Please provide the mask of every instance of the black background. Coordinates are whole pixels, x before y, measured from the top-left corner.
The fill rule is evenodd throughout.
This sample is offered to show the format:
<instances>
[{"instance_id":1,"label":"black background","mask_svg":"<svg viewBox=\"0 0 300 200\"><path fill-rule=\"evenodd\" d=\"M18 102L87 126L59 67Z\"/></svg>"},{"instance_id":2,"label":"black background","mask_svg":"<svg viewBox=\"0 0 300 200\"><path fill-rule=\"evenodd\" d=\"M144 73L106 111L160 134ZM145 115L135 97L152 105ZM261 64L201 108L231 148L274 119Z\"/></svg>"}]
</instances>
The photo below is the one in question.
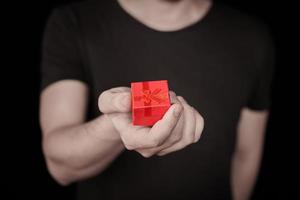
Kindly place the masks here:
<instances>
[{"instance_id":1,"label":"black background","mask_svg":"<svg viewBox=\"0 0 300 200\"><path fill-rule=\"evenodd\" d=\"M41 39L46 20L51 10L56 6L74 1L68 0L45 0L37 2L28 1L20 3L14 2L10 5L2 8L9 12L4 15L5 27L2 31L5 36L3 37L4 57L1 64L2 84L2 110L1 155L1 190L0 199L26 198L35 199L74 199L75 186L61 187L50 177L46 169L41 150L41 136L38 119L39 95L39 68ZM296 164L297 156L297 125L297 114L296 110L297 106L295 98L297 91L296 64L297 56L297 50L292 49L296 42L293 37L296 24L293 17L293 5L283 2L255 0L222 0L226 3L260 18L269 25L272 31L277 53L277 61L272 93L272 105L266 137L265 151L257 184L252 199L294 199L299 181Z\"/></svg>"}]
</instances>

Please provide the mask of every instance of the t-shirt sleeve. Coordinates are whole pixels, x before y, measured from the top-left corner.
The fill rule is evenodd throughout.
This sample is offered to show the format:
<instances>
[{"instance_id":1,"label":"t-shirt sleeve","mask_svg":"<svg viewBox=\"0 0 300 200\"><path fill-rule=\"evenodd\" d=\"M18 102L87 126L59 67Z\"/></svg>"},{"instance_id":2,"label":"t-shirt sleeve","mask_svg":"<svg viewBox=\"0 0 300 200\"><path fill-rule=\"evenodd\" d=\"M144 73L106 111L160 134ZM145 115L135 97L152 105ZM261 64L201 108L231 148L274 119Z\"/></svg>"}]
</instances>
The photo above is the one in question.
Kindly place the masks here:
<instances>
[{"instance_id":1,"label":"t-shirt sleeve","mask_svg":"<svg viewBox=\"0 0 300 200\"><path fill-rule=\"evenodd\" d=\"M272 85L273 75L275 64L275 50L274 45L270 31L265 28L264 31L260 32L259 38L255 45L255 50L256 56L255 60L256 66L256 74L253 86L251 90L246 107L253 110L269 110L271 103L271 97Z\"/></svg>"},{"instance_id":2,"label":"t-shirt sleeve","mask_svg":"<svg viewBox=\"0 0 300 200\"><path fill-rule=\"evenodd\" d=\"M84 68L79 30L74 16L71 11L64 7L61 8L57 8L53 10L48 19L44 33L42 44L41 67L41 89L42 90L51 84L57 81L66 79L70 79L77 80L87 83L86 72Z\"/></svg>"}]
</instances>

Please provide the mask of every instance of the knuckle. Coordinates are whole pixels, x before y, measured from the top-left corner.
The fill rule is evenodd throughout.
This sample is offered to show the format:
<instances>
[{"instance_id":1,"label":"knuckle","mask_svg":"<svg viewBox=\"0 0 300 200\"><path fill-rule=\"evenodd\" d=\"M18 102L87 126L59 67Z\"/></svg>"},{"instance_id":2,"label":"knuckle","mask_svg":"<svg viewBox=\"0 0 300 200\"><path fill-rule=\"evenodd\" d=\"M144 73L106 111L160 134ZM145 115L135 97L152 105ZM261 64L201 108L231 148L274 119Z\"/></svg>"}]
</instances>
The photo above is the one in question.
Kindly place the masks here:
<instances>
[{"instance_id":1,"label":"knuckle","mask_svg":"<svg viewBox=\"0 0 300 200\"><path fill-rule=\"evenodd\" d=\"M188 105L186 101L183 96L177 96L177 97L183 105L187 106Z\"/></svg>"},{"instance_id":2,"label":"knuckle","mask_svg":"<svg viewBox=\"0 0 300 200\"><path fill-rule=\"evenodd\" d=\"M170 96L176 96L176 93L174 91L170 90L169 92Z\"/></svg>"},{"instance_id":3,"label":"knuckle","mask_svg":"<svg viewBox=\"0 0 300 200\"><path fill-rule=\"evenodd\" d=\"M176 97L181 100L183 99L183 97L179 95L179 96Z\"/></svg>"},{"instance_id":4,"label":"knuckle","mask_svg":"<svg viewBox=\"0 0 300 200\"><path fill-rule=\"evenodd\" d=\"M195 109L190 105L189 104L185 104L185 109L188 111L193 113L194 114Z\"/></svg>"}]
</instances>

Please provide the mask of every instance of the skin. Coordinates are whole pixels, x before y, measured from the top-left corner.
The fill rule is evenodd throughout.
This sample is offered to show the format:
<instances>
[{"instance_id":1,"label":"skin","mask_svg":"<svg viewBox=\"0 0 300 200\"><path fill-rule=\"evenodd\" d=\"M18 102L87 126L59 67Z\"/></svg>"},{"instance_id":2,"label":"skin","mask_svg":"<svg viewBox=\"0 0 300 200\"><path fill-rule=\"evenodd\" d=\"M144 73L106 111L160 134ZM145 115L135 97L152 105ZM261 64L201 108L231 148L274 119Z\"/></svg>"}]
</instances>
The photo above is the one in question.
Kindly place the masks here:
<instances>
[{"instance_id":1,"label":"skin","mask_svg":"<svg viewBox=\"0 0 300 200\"><path fill-rule=\"evenodd\" d=\"M182 29L201 20L207 13L212 4L211 0L150 0L152 1L144 0L117 0L122 8L128 13L143 24L149 27L158 31L174 31Z\"/></svg>"},{"instance_id":2,"label":"skin","mask_svg":"<svg viewBox=\"0 0 300 200\"><path fill-rule=\"evenodd\" d=\"M174 92L170 92L171 100L173 104L162 119L151 128L131 125L129 88L123 87L109 89L100 94L98 102L99 110L104 114L90 121L86 121L86 117L89 90L87 85L79 81L73 80L62 80L52 84L42 91L40 99L40 120L43 136L42 144L47 165L50 173L57 182L64 185L94 176L102 172L125 149L136 151L146 158L156 155L162 156L179 150L198 141L201 137L204 125L204 119L183 97L177 96ZM234 199L239 200L245 200L249 198L258 172L262 152L264 133L268 111L255 112L245 108L241 110L241 116L237 130L238 137L235 151L232 161L232 187ZM160 31L172 31L181 29L203 18L211 6L211 1L205 0L154 0L150 1L142 0L119 0L120 4L128 13L147 26Z\"/></svg>"},{"instance_id":3,"label":"skin","mask_svg":"<svg viewBox=\"0 0 300 200\"><path fill-rule=\"evenodd\" d=\"M94 175L102 171L125 149L138 151L142 156L147 158L156 154L160 156L179 150L190 144L197 142L200 138L204 125L204 121L200 114L182 98L171 91L170 94L172 105L161 120L160 120L152 127L133 126L131 122L130 106L131 98L129 88L123 87L114 88L104 91L99 97L99 108L104 114L89 122L85 122L85 118L87 102L87 86L78 81L68 80L64 80L55 83L46 88L41 95L41 125L43 133L43 146L44 152L50 173L60 184L65 185Z\"/></svg>"},{"instance_id":4,"label":"skin","mask_svg":"<svg viewBox=\"0 0 300 200\"><path fill-rule=\"evenodd\" d=\"M250 198L252 190L254 186L259 169L263 150L264 139L264 135L268 117L268 111L253 111L249 109L244 108L241 112L239 123L237 129L237 138L236 149L232 161L232 179L231 181L234 199L239 200L245 200Z\"/></svg>"}]
</instances>

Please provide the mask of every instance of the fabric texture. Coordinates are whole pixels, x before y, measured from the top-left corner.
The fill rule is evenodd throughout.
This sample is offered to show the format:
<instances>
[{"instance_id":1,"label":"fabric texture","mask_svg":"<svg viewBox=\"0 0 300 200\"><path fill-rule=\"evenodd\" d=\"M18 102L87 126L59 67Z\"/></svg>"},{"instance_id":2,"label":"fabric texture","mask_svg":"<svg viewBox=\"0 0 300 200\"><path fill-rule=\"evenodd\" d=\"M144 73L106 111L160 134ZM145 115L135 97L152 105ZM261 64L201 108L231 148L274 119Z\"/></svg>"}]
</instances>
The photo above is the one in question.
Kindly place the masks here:
<instances>
[{"instance_id":1,"label":"fabric texture","mask_svg":"<svg viewBox=\"0 0 300 200\"><path fill-rule=\"evenodd\" d=\"M64 6L55 9L50 16L44 33L41 69L41 90L60 80L72 79L81 81L89 87L90 93L90 102L89 119L95 118L101 114L97 107L97 98L103 91L113 87L124 86L130 87L130 82L153 80L168 80L170 89L182 96L201 113L205 120L205 127L200 141L174 153L161 157L155 156L147 159L133 151L124 151L103 173L78 183L78 199L82 200L143 199L231 199L230 182L230 163L236 139L236 127L241 109L245 107L255 110L261 110L268 109L270 105L270 92L274 59L274 49L268 28L258 20L239 11L215 2L207 15L199 22L177 31L163 32L152 29L141 23L124 11L116 1L85 1Z\"/></svg>"}]
</instances>

